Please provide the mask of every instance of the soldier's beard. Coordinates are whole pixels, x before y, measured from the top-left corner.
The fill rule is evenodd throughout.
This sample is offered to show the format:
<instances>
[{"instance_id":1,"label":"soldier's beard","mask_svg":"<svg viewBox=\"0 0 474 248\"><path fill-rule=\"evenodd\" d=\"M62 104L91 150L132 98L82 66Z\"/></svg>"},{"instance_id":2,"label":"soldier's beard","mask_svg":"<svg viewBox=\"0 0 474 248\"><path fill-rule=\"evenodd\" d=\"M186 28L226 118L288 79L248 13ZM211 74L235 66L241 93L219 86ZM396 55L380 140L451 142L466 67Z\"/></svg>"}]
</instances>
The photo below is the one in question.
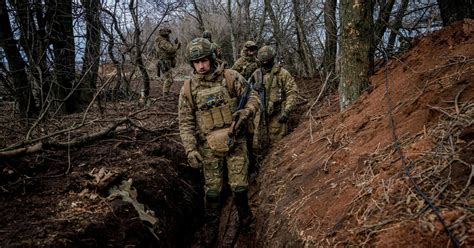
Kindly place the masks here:
<instances>
[{"instance_id":1,"label":"soldier's beard","mask_svg":"<svg viewBox=\"0 0 474 248\"><path fill-rule=\"evenodd\" d=\"M274 64L274 60L270 60L272 61L268 61L264 63L262 63L262 67L267 70L268 70L272 68Z\"/></svg>"}]
</instances>

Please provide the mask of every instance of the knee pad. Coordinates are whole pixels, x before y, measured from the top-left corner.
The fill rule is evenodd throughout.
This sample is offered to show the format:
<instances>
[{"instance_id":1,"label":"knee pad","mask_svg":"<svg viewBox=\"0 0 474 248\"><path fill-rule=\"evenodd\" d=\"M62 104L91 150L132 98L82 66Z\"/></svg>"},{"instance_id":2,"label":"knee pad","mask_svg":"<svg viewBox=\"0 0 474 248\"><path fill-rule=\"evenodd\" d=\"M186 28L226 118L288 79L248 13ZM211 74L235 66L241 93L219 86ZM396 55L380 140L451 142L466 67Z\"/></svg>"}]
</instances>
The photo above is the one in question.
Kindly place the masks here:
<instances>
[{"instance_id":1,"label":"knee pad","mask_svg":"<svg viewBox=\"0 0 474 248\"><path fill-rule=\"evenodd\" d=\"M236 186L234 190L234 193L237 194L246 194L248 192L248 188L244 186Z\"/></svg>"},{"instance_id":2,"label":"knee pad","mask_svg":"<svg viewBox=\"0 0 474 248\"><path fill-rule=\"evenodd\" d=\"M219 202L220 200L220 192L219 192L215 190L208 190L206 193L205 198L206 196L206 201L209 202Z\"/></svg>"}]
</instances>

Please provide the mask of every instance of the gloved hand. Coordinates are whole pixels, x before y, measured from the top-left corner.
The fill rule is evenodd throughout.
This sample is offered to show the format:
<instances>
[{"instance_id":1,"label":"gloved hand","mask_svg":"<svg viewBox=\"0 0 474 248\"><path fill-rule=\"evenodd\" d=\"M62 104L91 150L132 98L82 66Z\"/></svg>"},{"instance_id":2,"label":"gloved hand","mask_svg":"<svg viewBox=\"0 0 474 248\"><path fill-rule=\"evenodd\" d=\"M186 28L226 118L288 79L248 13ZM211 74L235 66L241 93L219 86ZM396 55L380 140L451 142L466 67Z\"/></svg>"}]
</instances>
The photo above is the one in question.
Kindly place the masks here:
<instances>
[{"instance_id":1,"label":"gloved hand","mask_svg":"<svg viewBox=\"0 0 474 248\"><path fill-rule=\"evenodd\" d=\"M179 42L177 38L176 38L174 42L177 46L177 50L178 49L181 47L181 43Z\"/></svg>"},{"instance_id":2,"label":"gloved hand","mask_svg":"<svg viewBox=\"0 0 474 248\"><path fill-rule=\"evenodd\" d=\"M281 123L287 123L289 119L289 117L288 113L284 111L280 116L278 122Z\"/></svg>"},{"instance_id":3,"label":"gloved hand","mask_svg":"<svg viewBox=\"0 0 474 248\"><path fill-rule=\"evenodd\" d=\"M242 124L243 123L250 117L251 113L251 112L249 109L245 108L243 109L241 109L235 112L234 112L232 116L233 116L234 120L238 120L237 121L234 128L236 129L234 130L239 130Z\"/></svg>"},{"instance_id":4,"label":"gloved hand","mask_svg":"<svg viewBox=\"0 0 474 248\"><path fill-rule=\"evenodd\" d=\"M197 169L201 167L201 163L203 159L200 153L196 150L193 150L189 152L187 156L188 158L189 165L193 168Z\"/></svg>"}]
</instances>

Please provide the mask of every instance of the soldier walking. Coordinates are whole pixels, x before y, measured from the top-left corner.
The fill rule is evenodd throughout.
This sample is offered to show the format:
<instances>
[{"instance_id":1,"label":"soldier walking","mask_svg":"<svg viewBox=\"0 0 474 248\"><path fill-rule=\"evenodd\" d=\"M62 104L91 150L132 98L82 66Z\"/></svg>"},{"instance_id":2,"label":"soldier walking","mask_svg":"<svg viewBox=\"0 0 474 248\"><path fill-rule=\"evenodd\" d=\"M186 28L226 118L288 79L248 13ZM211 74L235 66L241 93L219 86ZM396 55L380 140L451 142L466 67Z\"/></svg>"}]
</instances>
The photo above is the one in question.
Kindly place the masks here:
<instances>
[{"instance_id":1,"label":"soldier walking","mask_svg":"<svg viewBox=\"0 0 474 248\"><path fill-rule=\"evenodd\" d=\"M155 41L155 49L157 53L158 58L157 69L157 73L158 77L162 76L163 80L163 87L162 91L164 97L170 94L170 88L173 82L172 74L172 70L176 65L176 53L181 45L176 38L173 45L170 40L170 36L171 30L168 28L161 28L159 31L159 35Z\"/></svg>"},{"instance_id":2,"label":"soldier walking","mask_svg":"<svg viewBox=\"0 0 474 248\"><path fill-rule=\"evenodd\" d=\"M217 59L222 60L222 50L220 46L216 43L212 41L212 35L210 31L209 30L205 30L202 35L202 37L208 40L211 44Z\"/></svg>"},{"instance_id":3,"label":"soldier walking","mask_svg":"<svg viewBox=\"0 0 474 248\"><path fill-rule=\"evenodd\" d=\"M257 44L253 41L247 41L244 45L241 52L241 57L236 61L232 67L233 70L235 70L245 77L243 78L249 79L252 74L255 70L259 68L260 64L256 57L258 48Z\"/></svg>"},{"instance_id":4,"label":"soldier walking","mask_svg":"<svg viewBox=\"0 0 474 248\"><path fill-rule=\"evenodd\" d=\"M245 135L238 135L245 132L247 120L252 117L259 105L257 93L247 84L245 79L234 70L224 69L224 64L217 60L211 43L205 38L196 38L191 41L186 48L187 58L194 70L193 79L185 81L179 95L178 114L180 134L188 159L189 165L194 168L201 169L205 180L204 190L205 194L205 223L203 227L203 241L207 247L216 241L218 233L224 165L228 173L228 181L233 195L239 218L240 228L247 229L252 221L252 214L248 205L248 159Z\"/></svg>"},{"instance_id":5,"label":"soldier walking","mask_svg":"<svg viewBox=\"0 0 474 248\"><path fill-rule=\"evenodd\" d=\"M291 74L279 64L275 63L275 50L270 46L264 46L258 50L257 58L261 64L261 68L255 71L252 76L255 83L254 88L259 93L260 105L260 115L256 116L254 124L256 124L254 140L254 149L261 151L269 145L273 145L288 133L288 122L291 111L295 108L297 99L297 86Z\"/></svg>"}]
</instances>

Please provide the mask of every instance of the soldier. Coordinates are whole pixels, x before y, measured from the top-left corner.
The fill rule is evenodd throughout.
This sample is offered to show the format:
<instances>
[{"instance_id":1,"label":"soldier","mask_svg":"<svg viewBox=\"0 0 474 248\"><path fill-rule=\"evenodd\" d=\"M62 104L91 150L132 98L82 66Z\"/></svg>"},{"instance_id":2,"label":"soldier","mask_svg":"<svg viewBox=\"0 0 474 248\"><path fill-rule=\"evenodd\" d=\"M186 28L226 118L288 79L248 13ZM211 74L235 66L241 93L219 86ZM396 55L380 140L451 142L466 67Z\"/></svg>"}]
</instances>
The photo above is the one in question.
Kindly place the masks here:
<instances>
[{"instance_id":1,"label":"soldier","mask_svg":"<svg viewBox=\"0 0 474 248\"><path fill-rule=\"evenodd\" d=\"M254 41L247 41L245 43L241 53L242 56L236 61L232 67L233 70L235 70L245 77L244 78L248 79L257 68L259 68L259 62L256 57L257 53L258 47Z\"/></svg>"},{"instance_id":2,"label":"soldier","mask_svg":"<svg viewBox=\"0 0 474 248\"><path fill-rule=\"evenodd\" d=\"M158 77L162 74L164 79L162 92L164 96L169 95L170 89L173 82L172 73L171 69L175 67L176 63L176 53L181 45L176 38L173 45L171 42L169 36L172 31L168 28L161 28L159 31L159 35L155 41L155 49L158 55L157 72Z\"/></svg>"},{"instance_id":3,"label":"soldier","mask_svg":"<svg viewBox=\"0 0 474 248\"><path fill-rule=\"evenodd\" d=\"M259 93L260 103L260 115L256 117L255 122L256 126L254 140L254 149L260 150L268 146L268 142L271 145L283 138L288 133L288 125L289 115L296 105L297 95L298 90L294 80L290 73L280 65L275 63L275 50L270 46L264 46L258 50L257 58L260 62L262 67L254 72L252 76L255 83L254 88Z\"/></svg>"},{"instance_id":4,"label":"soldier","mask_svg":"<svg viewBox=\"0 0 474 248\"><path fill-rule=\"evenodd\" d=\"M206 38L194 38L186 48L187 58L194 70L194 74L191 80L185 81L179 95L178 114L180 134L190 167L202 169L205 181L204 189L205 193L205 224L203 228L203 242L209 245L215 242L218 233L220 210L221 194L224 166L227 166L228 180L231 188L238 213L240 225L246 231L252 220L252 215L248 203L248 162L246 142L243 135L232 136L228 133L237 130L245 131L246 120L252 118L259 105L257 93L248 85L243 77L234 70L224 69L224 64L219 62L214 55L212 45Z\"/></svg>"},{"instance_id":5,"label":"soldier","mask_svg":"<svg viewBox=\"0 0 474 248\"><path fill-rule=\"evenodd\" d=\"M210 31L209 30L205 30L202 35L202 37L208 40L211 44L212 45L217 59L222 60L222 50L220 46L216 43L212 41L212 35Z\"/></svg>"}]
</instances>

